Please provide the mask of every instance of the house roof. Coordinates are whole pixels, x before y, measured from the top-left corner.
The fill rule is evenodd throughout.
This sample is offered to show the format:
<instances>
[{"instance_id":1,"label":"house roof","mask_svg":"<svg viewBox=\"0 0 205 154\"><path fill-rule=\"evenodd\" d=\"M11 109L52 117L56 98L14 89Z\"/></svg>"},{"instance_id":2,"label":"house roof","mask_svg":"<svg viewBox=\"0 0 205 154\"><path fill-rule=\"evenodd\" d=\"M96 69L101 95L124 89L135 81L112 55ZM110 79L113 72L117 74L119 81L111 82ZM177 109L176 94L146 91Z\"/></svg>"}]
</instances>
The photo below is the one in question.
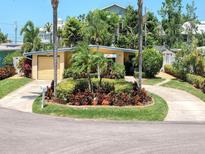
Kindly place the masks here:
<instances>
[{"instance_id":1,"label":"house roof","mask_svg":"<svg viewBox=\"0 0 205 154\"><path fill-rule=\"evenodd\" d=\"M134 53L138 50L132 49L121 48L110 46L99 46L100 49L104 49L116 51L117 49L117 51L121 51L127 53ZM52 50L49 50L45 51L34 51L26 53L24 53L25 56L34 55L45 55L50 54L54 51ZM64 48L58 49L58 52L73 52L75 49L75 47L71 47L73 48ZM89 47L93 49L93 48L97 48L97 45L89 45Z\"/></svg>"},{"instance_id":2,"label":"house roof","mask_svg":"<svg viewBox=\"0 0 205 154\"><path fill-rule=\"evenodd\" d=\"M118 7L122 9L126 10L126 8L117 4L113 4L111 5L106 7L101 10L105 10L113 7Z\"/></svg>"},{"instance_id":3,"label":"house roof","mask_svg":"<svg viewBox=\"0 0 205 154\"><path fill-rule=\"evenodd\" d=\"M15 44L7 43L3 43L5 44L0 44L0 51L12 51L21 50L22 44Z\"/></svg>"}]
</instances>

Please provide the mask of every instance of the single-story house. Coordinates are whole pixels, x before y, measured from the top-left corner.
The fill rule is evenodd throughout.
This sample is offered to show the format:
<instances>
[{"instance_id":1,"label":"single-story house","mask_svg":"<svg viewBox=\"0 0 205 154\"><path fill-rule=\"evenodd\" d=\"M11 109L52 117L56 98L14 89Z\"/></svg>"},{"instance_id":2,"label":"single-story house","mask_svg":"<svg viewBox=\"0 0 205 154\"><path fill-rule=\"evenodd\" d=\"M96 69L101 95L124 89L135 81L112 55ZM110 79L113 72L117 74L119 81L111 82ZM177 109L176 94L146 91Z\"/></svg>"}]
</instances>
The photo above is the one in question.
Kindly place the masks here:
<instances>
[{"instance_id":1,"label":"single-story house","mask_svg":"<svg viewBox=\"0 0 205 154\"><path fill-rule=\"evenodd\" d=\"M53 51L51 50L49 51L34 51L27 53L23 54L26 56L32 56L32 78L36 80L53 80L54 73L53 64ZM99 46L99 52L103 53L106 58L114 59L112 60L116 62L116 63L126 65L126 64L127 63L131 63L131 59L135 56L136 50L132 49L128 49L122 48L103 46ZM70 67L71 65L71 59L74 49L75 48L64 48L58 50L58 79L61 80L63 79L63 74L65 69ZM90 45L90 47L92 51L96 51L98 46L94 45ZM125 69L129 71L130 67ZM129 65L127 65L127 66L131 66Z\"/></svg>"}]
</instances>

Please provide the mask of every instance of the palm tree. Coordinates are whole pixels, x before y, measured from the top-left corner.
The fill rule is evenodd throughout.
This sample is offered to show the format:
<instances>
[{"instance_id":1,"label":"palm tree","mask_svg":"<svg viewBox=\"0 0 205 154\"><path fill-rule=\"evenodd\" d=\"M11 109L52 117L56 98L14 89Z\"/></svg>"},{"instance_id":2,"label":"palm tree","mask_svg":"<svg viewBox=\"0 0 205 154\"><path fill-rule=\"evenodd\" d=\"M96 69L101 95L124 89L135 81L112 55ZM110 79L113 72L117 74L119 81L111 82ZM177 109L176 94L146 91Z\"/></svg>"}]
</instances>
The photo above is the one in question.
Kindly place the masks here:
<instances>
[{"instance_id":1,"label":"palm tree","mask_svg":"<svg viewBox=\"0 0 205 154\"><path fill-rule=\"evenodd\" d=\"M19 34L23 35L23 42L26 43L32 43L32 45L34 40L37 36L38 38L39 30L39 29L35 27L32 21L28 21L25 25L21 30L21 33Z\"/></svg>"},{"instance_id":2,"label":"palm tree","mask_svg":"<svg viewBox=\"0 0 205 154\"><path fill-rule=\"evenodd\" d=\"M139 45L138 43L139 49L139 87L141 90L142 84L142 52L143 36L142 32L143 26L143 18L142 14L143 4L143 0L138 0L138 14L139 18L138 23L139 21L138 26L138 31L139 43L138 41Z\"/></svg>"},{"instance_id":3,"label":"palm tree","mask_svg":"<svg viewBox=\"0 0 205 154\"><path fill-rule=\"evenodd\" d=\"M44 27L46 32L49 33L50 39L50 45L52 42L52 24L48 22L47 22Z\"/></svg>"},{"instance_id":4,"label":"palm tree","mask_svg":"<svg viewBox=\"0 0 205 154\"><path fill-rule=\"evenodd\" d=\"M57 88L57 72L58 66L57 55L58 57L57 52L57 12L58 8L59 0L51 0L51 2L53 9L53 41L54 47L53 51L54 71L54 97L57 97L56 86Z\"/></svg>"},{"instance_id":5,"label":"palm tree","mask_svg":"<svg viewBox=\"0 0 205 154\"><path fill-rule=\"evenodd\" d=\"M107 32L107 26L106 22L101 19L100 11L99 10L95 10L94 12L89 13L87 17L88 23L88 30L94 38L95 42L97 46L97 52L99 52L99 47L100 39L103 34ZM98 77L100 80L100 68L98 64L97 66L98 73Z\"/></svg>"},{"instance_id":6,"label":"palm tree","mask_svg":"<svg viewBox=\"0 0 205 154\"><path fill-rule=\"evenodd\" d=\"M98 53L94 52L91 52L89 47L87 43L82 42L77 46L75 54L72 57L72 67L75 72L79 73L83 73L83 72L87 74L87 76L89 88L90 91L93 92L93 88L90 75L91 71L92 68L95 67L99 60L99 56Z\"/></svg>"}]
</instances>

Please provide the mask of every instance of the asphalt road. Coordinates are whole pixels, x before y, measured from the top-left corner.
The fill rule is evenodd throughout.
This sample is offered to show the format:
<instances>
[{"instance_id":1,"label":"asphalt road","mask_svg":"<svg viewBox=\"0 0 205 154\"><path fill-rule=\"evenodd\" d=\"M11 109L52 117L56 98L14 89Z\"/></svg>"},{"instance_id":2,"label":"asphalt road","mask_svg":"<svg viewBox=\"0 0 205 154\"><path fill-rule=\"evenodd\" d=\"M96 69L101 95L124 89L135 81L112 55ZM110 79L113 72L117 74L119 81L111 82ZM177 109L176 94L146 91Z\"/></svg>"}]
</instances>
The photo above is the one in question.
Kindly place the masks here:
<instances>
[{"instance_id":1,"label":"asphalt road","mask_svg":"<svg viewBox=\"0 0 205 154\"><path fill-rule=\"evenodd\" d=\"M0 109L0 153L50 153L54 154L58 153L61 154L65 153L67 154L71 153L78 154L96 154L100 153L105 154L116 154L143 153L186 153L204 153L205 149L205 123L182 123L184 122L171 123L135 122L120 122L106 121L78 120L73 119L52 117L27 113L21 113L21 112L4 109Z\"/></svg>"}]
</instances>

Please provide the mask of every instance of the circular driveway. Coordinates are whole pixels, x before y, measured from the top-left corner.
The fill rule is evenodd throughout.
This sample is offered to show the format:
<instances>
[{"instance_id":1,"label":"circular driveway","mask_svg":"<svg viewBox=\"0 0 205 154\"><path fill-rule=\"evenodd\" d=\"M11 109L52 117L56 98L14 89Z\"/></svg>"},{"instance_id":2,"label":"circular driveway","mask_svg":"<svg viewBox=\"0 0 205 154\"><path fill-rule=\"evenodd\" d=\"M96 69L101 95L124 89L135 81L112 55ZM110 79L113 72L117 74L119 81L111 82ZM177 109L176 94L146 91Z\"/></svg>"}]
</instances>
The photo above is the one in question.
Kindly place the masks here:
<instances>
[{"instance_id":1,"label":"circular driveway","mask_svg":"<svg viewBox=\"0 0 205 154\"><path fill-rule=\"evenodd\" d=\"M0 153L57 153L61 154L66 153L78 153L87 154L106 153L126 154L133 153L204 153L205 149L205 123L186 123L180 122L176 123L140 122L123 122L82 120L54 117L19 112L0 108Z\"/></svg>"}]
</instances>

